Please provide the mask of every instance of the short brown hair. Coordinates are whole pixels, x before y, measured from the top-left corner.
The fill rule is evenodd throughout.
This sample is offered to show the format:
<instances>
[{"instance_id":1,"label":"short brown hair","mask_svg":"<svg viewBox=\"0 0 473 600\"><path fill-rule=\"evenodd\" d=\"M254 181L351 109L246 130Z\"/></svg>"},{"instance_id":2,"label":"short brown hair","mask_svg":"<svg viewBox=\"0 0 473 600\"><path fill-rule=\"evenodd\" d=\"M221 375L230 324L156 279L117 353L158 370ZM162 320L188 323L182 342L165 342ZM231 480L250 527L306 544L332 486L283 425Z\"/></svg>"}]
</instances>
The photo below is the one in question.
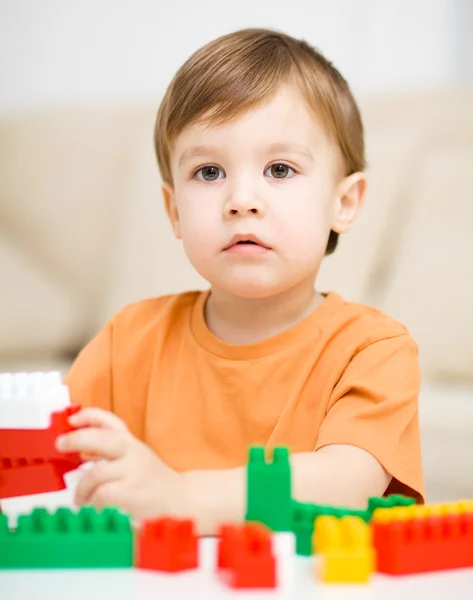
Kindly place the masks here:
<instances>
[{"instance_id":1,"label":"short brown hair","mask_svg":"<svg viewBox=\"0 0 473 600\"><path fill-rule=\"evenodd\" d=\"M347 83L337 69L315 49L306 42L276 31L261 29L246 29L220 37L197 50L178 70L168 88L158 111L155 128L155 146L158 163L163 181L172 185L170 159L172 144L186 127L197 122L221 123L233 119L269 99L283 83L295 83L311 108L320 116L328 133L337 144L342 158L345 176L365 169L365 159L363 126L359 110ZM328 255L334 251L338 242L338 233L331 231L326 251Z\"/></svg>"}]
</instances>

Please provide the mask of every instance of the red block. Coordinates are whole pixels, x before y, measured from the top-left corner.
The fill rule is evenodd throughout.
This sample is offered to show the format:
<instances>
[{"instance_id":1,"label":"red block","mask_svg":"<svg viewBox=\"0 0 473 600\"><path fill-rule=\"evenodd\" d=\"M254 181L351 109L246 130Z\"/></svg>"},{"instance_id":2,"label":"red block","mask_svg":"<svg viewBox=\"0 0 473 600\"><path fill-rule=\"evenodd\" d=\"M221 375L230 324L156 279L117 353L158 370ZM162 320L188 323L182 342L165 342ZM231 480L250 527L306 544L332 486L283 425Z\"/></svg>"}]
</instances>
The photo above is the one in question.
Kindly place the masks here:
<instances>
[{"instance_id":1,"label":"red block","mask_svg":"<svg viewBox=\"0 0 473 600\"><path fill-rule=\"evenodd\" d=\"M0 458L0 499L40 493L57 491L65 489L64 475L68 472L78 467L80 463L66 460L58 461L44 461L40 459L31 460L21 459L11 460L13 459Z\"/></svg>"},{"instance_id":2,"label":"red block","mask_svg":"<svg viewBox=\"0 0 473 600\"><path fill-rule=\"evenodd\" d=\"M197 568L198 564L198 540L194 528L194 523L190 520L180 520L172 518L162 518L144 522L137 536L136 547L135 566L139 568L170 572L175 572L183 570Z\"/></svg>"},{"instance_id":3,"label":"red block","mask_svg":"<svg viewBox=\"0 0 473 600\"><path fill-rule=\"evenodd\" d=\"M272 550L271 532L264 525L257 523L247 523L242 526L224 525L220 528L217 556L217 566L219 574L226 584L233 588L276 588L276 567L275 560Z\"/></svg>"},{"instance_id":4,"label":"red block","mask_svg":"<svg viewBox=\"0 0 473 600\"><path fill-rule=\"evenodd\" d=\"M219 535L219 539L217 553L217 568L218 570L231 568L232 564L232 559L233 549L240 535L240 528L233 524L224 524L220 526Z\"/></svg>"},{"instance_id":5,"label":"red block","mask_svg":"<svg viewBox=\"0 0 473 600\"><path fill-rule=\"evenodd\" d=\"M62 434L72 431L74 428L69 425L68 420L69 417L80 410L81 406L71 406L62 411L51 414L51 424L49 428L45 429L0 429L0 457L5 458L23 458L29 460L39 459L50 460L77 460L79 455L59 453L55 448L54 444L57 437Z\"/></svg>"},{"instance_id":6,"label":"red block","mask_svg":"<svg viewBox=\"0 0 473 600\"><path fill-rule=\"evenodd\" d=\"M440 516L433 516L402 521L380 522L373 521L373 542L377 555L377 572L395 575L425 572L458 568L473 567L473 513L466 512L462 514L451 514Z\"/></svg>"}]
</instances>

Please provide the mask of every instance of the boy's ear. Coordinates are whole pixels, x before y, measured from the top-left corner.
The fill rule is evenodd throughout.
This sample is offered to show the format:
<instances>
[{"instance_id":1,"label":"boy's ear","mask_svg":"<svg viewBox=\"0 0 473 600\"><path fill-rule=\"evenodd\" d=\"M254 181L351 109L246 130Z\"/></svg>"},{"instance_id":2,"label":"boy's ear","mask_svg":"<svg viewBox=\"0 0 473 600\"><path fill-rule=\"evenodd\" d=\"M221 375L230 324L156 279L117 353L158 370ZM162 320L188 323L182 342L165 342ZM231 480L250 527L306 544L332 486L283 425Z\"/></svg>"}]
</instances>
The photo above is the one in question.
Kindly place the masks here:
<instances>
[{"instance_id":1,"label":"boy's ear","mask_svg":"<svg viewBox=\"0 0 473 600\"><path fill-rule=\"evenodd\" d=\"M174 190L172 186L168 183L164 183L162 187L162 192L164 199L166 211L168 215L174 234L177 239L181 239L181 233L179 217Z\"/></svg>"},{"instance_id":2,"label":"boy's ear","mask_svg":"<svg viewBox=\"0 0 473 600\"><path fill-rule=\"evenodd\" d=\"M334 218L331 229L338 233L344 233L350 229L364 201L366 192L366 178L365 174L361 172L357 172L345 177L339 185L337 196L337 201Z\"/></svg>"}]
</instances>

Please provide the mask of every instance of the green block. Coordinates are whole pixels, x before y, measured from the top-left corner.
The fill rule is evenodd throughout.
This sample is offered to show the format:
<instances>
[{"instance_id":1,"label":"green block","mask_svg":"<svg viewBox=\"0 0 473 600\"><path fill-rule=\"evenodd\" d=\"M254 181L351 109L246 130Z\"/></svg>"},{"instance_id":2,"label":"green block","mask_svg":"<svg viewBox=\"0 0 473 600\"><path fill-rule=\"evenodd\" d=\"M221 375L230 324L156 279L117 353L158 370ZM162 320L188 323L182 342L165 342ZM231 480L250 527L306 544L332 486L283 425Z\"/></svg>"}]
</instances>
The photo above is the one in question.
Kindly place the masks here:
<instances>
[{"instance_id":1,"label":"green block","mask_svg":"<svg viewBox=\"0 0 473 600\"><path fill-rule=\"evenodd\" d=\"M246 520L261 522L274 531L291 531L292 504L291 495L291 473L288 448L278 447L274 448L272 462L266 462L263 446L250 447L247 471L247 505Z\"/></svg>"},{"instance_id":2,"label":"green block","mask_svg":"<svg viewBox=\"0 0 473 600\"><path fill-rule=\"evenodd\" d=\"M345 516L354 516L362 518L364 521L368 521L367 511L363 510L340 507L336 507L328 505L320 505L309 503L305 503L293 502L292 529L296 538L296 554L304 556L309 556L313 554L312 541L312 537L315 530L315 520L321 516L333 516L337 518L341 518Z\"/></svg>"},{"instance_id":3,"label":"green block","mask_svg":"<svg viewBox=\"0 0 473 600\"><path fill-rule=\"evenodd\" d=\"M302 556L311 556L313 553L312 537L314 530L314 523L316 515L317 506L315 504L294 502L293 505L291 529L295 535L296 541L296 554Z\"/></svg>"},{"instance_id":4,"label":"green block","mask_svg":"<svg viewBox=\"0 0 473 600\"><path fill-rule=\"evenodd\" d=\"M409 506L415 504L415 499L406 496L393 494L386 497L373 497L369 498L367 511L368 515L368 520L371 520L374 511L378 508L391 508L399 506Z\"/></svg>"},{"instance_id":5,"label":"green block","mask_svg":"<svg viewBox=\"0 0 473 600\"><path fill-rule=\"evenodd\" d=\"M342 507L337 507L326 505L316 505L317 509L316 513L316 517L325 515L334 516L337 518L341 518L347 516L355 516L360 518L367 522L368 518L367 511L364 509L354 509Z\"/></svg>"},{"instance_id":6,"label":"green block","mask_svg":"<svg viewBox=\"0 0 473 600\"><path fill-rule=\"evenodd\" d=\"M0 569L65 568L116 568L131 567L133 562L133 536L129 518L111 507L99 512L92 508L86 507L75 513L66 508L61 508L52 514L43 509L35 509L31 514L19 516L16 530L8 530L5 514L0 516Z\"/></svg>"}]
</instances>

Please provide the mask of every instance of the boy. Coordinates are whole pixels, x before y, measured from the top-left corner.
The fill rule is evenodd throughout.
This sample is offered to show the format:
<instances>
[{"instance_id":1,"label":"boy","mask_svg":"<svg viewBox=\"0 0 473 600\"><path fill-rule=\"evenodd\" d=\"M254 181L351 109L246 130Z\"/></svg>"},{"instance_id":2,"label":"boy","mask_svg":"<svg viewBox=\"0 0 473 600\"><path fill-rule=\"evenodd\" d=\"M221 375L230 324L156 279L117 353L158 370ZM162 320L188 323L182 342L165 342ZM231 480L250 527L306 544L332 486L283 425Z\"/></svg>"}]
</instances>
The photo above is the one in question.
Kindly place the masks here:
<instances>
[{"instance_id":1,"label":"boy","mask_svg":"<svg viewBox=\"0 0 473 600\"><path fill-rule=\"evenodd\" d=\"M197 51L179 70L168 89L157 116L155 143L167 213L176 238L182 239L189 261L210 284L210 290L162 297L135 303L116 315L78 357L67 379L73 401L87 407L70 420L79 429L57 440L61 451L77 451L98 461L77 486L77 503L119 506L138 519L167 513L191 515L203 533L213 533L219 521L243 518L247 451L249 444L288 445L292 452L294 498L299 500L364 507L369 496L397 492L423 500L417 400L420 383L417 348L404 327L375 309L347 302L335 293L322 294L313 288L322 258L335 250L339 234L348 231L363 202L365 192L363 128L358 110L347 84L335 68L306 43L268 30L245 30L221 37Z\"/></svg>"}]
</instances>

